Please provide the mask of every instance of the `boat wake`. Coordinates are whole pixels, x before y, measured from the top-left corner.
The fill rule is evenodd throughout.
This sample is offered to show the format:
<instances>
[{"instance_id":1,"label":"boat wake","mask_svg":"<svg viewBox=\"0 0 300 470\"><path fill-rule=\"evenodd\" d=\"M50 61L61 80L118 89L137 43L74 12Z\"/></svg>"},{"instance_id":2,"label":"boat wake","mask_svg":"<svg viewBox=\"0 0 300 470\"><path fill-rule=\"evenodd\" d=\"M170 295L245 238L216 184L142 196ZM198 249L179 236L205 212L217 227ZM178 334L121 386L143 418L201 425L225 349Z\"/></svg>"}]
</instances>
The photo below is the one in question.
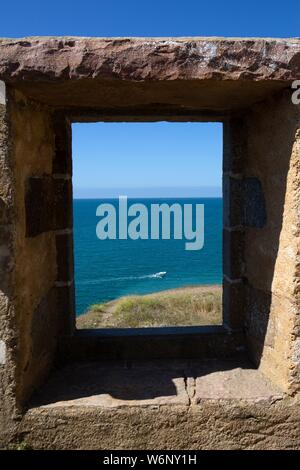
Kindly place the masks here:
<instances>
[{"instance_id":1,"label":"boat wake","mask_svg":"<svg viewBox=\"0 0 300 470\"><path fill-rule=\"evenodd\" d=\"M153 278L162 278L168 273L166 272L160 272L153 274L148 276L148 277Z\"/></svg>"},{"instance_id":2,"label":"boat wake","mask_svg":"<svg viewBox=\"0 0 300 470\"><path fill-rule=\"evenodd\" d=\"M167 273L167 272L163 271L147 275L137 276L112 277L106 278L104 278L92 279L79 281L75 284L80 285L96 285L103 282L124 281L129 280L133 280L154 279L161 279L165 277Z\"/></svg>"}]
</instances>

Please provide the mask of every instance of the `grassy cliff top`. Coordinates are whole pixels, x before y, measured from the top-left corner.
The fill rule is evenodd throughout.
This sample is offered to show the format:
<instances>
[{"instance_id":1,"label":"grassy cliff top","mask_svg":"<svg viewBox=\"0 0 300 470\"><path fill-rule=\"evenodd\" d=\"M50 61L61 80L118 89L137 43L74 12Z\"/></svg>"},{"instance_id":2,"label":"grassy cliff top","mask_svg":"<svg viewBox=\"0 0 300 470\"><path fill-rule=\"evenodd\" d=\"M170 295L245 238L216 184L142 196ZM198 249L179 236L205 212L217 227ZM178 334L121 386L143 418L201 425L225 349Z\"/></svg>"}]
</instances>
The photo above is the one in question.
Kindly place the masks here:
<instances>
[{"instance_id":1,"label":"grassy cliff top","mask_svg":"<svg viewBox=\"0 0 300 470\"><path fill-rule=\"evenodd\" d=\"M77 327L80 328L123 328L172 326L217 325L222 323L222 290L221 286L198 286L194 287L186 287L164 291L146 295L133 295L124 297L105 303L92 305L87 312L77 318Z\"/></svg>"}]
</instances>

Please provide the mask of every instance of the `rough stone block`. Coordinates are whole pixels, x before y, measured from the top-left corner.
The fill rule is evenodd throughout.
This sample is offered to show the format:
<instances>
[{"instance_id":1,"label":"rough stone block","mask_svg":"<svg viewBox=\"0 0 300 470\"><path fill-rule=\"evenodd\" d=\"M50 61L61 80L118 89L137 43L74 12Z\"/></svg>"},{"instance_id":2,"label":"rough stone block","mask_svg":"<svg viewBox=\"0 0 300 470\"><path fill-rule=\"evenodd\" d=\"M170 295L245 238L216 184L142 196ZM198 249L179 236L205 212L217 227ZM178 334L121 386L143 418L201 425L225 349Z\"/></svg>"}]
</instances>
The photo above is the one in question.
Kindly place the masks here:
<instances>
[{"instance_id":1,"label":"rough stone block","mask_svg":"<svg viewBox=\"0 0 300 470\"><path fill-rule=\"evenodd\" d=\"M74 283L70 283L70 285L58 285L55 287L57 299L57 304L56 308L57 312L58 332L59 336L64 336L69 335L74 333L75 329L75 298Z\"/></svg>"},{"instance_id":2,"label":"rough stone block","mask_svg":"<svg viewBox=\"0 0 300 470\"><path fill-rule=\"evenodd\" d=\"M253 177L237 178L225 175L223 181L224 227L247 226L258 228L264 227L267 221L266 205L261 183L258 179Z\"/></svg>"},{"instance_id":3,"label":"rough stone block","mask_svg":"<svg viewBox=\"0 0 300 470\"><path fill-rule=\"evenodd\" d=\"M225 120L223 127L223 172L225 173L242 174L244 163L247 157L247 144L245 126L245 120L243 115L238 117Z\"/></svg>"},{"instance_id":4,"label":"rough stone block","mask_svg":"<svg viewBox=\"0 0 300 470\"><path fill-rule=\"evenodd\" d=\"M10 226L8 225L6 226L0 226L0 289L4 292L6 292L9 286L10 282L10 276L13 271L14 267L14 261L12 256L13 250L13 234Z\"/></svg>"},{"instance_id":5,"label":"rough stone block","mask_svg":"<svg viewBox=\"0 0 300 470\"><path fill-rule=\"evenodd\" d=\"M227 110L245 109L277 91L285 89L287 84L299 77L299 40L292 39L161 38L117 38L30 38L25 39L2 39L0 46L0 78L8 83L16 83L24 92L29 91L33 99L60 108L73 108L76 115L80 114L76 108L86 107L91 114L91 108L106 108L130 106L148 106L152 103L164 103L164 108L172 106L178 109L209 111L210 116L222 113ZM49 82L53 82L58 86L49 86ZM19 64L16 68L16 57Z\"/></svg>"},{"instance_id":6,"label":"rough stone block","mask_svg":"<svg viewBox=\"0 0 300 470\"><path fill-rule=\"evenodd\" d=\"M238 178L233 178L229 176L223 176L223 223L224 227L234 227L243 225L243 184L242 179Z\"/></svg>"},{"instance_id":7,"label":"rough stone block","mask_svg":"<svg viewBox=\"0 0 300 470\"><path fill-rule=\"evenodd\" d=\"M31 332L32 356L35 362L43 361L43 356L45 357L52 356L55 348L55 340L57 333L56 293L53 287L44 297L34 311L31 322ZM45 332L47 335L47 341L45 341Z\"/></svg>"},{"instance_id":8,"label":"rough stone block","mask_svg":"<svg viewBox=\"0 0 300 470\"><path fill-rule=\"evenodd\" d=\"M272 298L272 294L252 287L248 282L246 286L245 307L245 330L251 356L255 363L259 364L264 346L274 347L274 334L275 332L273 323L269 324L271 320L270 315Z\"/></svg>"},{"instance_id":9,"label":"rough stone block","mask_svg":"<svg viewBox=\"0 0 300 470\"><path fill-rule=\"evenodd\" d=\"M283 395L282 391L275 386L260 373L251 367L246 363L237 368L235 363L225 362L216 363L214 369L211 364L210 367L205 364L197 370L194 399L197 404L206 399L227 401L228 400L232 401L239 400L248 400L252 402L257 402L269 404L276 399L281 399Z\"/></svg>"},{"instance_id":10,"label":"rough stone block","mask_svg":"<svg viewBox=\"0 0 300 470\"><path fill-rule=\"evenodd\" d=\"M7 207L6 201L2 198L0 196L0 225L4 225L8 223L9 221L9 215L8 213L9 211Z\"/></svg>"},{"instance_id":11,"label":"rough stone block","mask_svg":"<svg viewBox=\"0 0 300 470\"><path fill-rule=\"evenodd\" d=\"M139 364L138 368L133 364L113 363L104 365L98 362L87 364L71 364L54 373L35 397L18 430L34 448L89 449L105 449L113 447L117 449L228 449L299 448L299 410L297 404L284 398L282 391L273 385L246 361L192 361L187 365L173 361L159 365ZM271 428L271 433L263 431Z\"/></svg>"},{"instance_id":12,"label":"rough stone block","mask_svg":"<svg viewBox=\"0 0 300 470\"><path fill-rule=\"evenodd\" d=\"M69 233L60 233L56 234L56 249L57 257L56 255L57 269L57 282L68 282L72 281L74 277L73 255L73 233L71 232Z\"/></svg>"},{"instance_id":13,"label":"rough stone block","mask_svg":"<svg viewBox=\"0 0 300 470\"><path fill-rule=\"evenodd\" d=\"M136 329L99 329L85 329L77 330L75 335L60 342L59 355L60 362L83 361L98 360L100 356L104 360L156 360L171 359L214 358L219 357L230 358L239 356L243 352L244 339L240 332L231 332L221 326L200 327L190 330L177 330L166 328L160 330L147 328L146 332L144 328Z\"/></svg>"},{"instance_id":14,"label":"rough stone block","mask_svg":"<svg viewBox=\"0 0 300 470\"><path fill-rule=\"evenodd\" d=\"M50 176L34 177L28 179L27 184L27 188L25 201L26 213L26 237L32 237L44 232L52 230L58 230L72 227L72 188L70 179L58 178L53 178Z\"/></svg>"},{"instance_id":15,"label":"rough stone block","mask_svg":"<svg viewBox=\"0 0 300 470\"><path fill-rule=\"evenodd\" d=\"M115 408L127 406L137 406L189 405L189 398L186 388L184 379L178 371L141 368L107 367L98 362L73 364L66 366L55 374L45 386L37 398L37 403L50 406L54 402L58 407L67 405L64 397L68 396L67 406L100 406L104 408Z\"/></svg>"},{"instance_id":16,"label":"rough stone block","mask_svg":"<svg viewBox=\"0 0 300 470\"><path fill-rule=\"evenodd\" d=\"M266 205L261 183L257 178L252 177L248 177L243 180L244 221L244 225L257 228L263 228L267 222L267 218Z\"/></svg>"},{"instance_id":17,"label":"rough stone block","mask_svg":"<svg viewBox=\"0 0 300 470\"><path fill-rule=\"evenodd\" d=\"M66 117L64 113L59 112L55 114L54 118L54 122L55 146L55 150L53 162L53 173L56 174L67 175L72 176L72 166L71 131L71 126Z\"/></svg>"},{"instance_id":18,"label":"rough stone block","mask_svg":"<svg viewBox=\"0 0 300 470\"><path fill-rule=\"evenodd\" d=\"M223 231L223 271L224 275L233 280L243 278L245 269L244 264L244 232L241 230L230 230L225 228Z\"/></svg>"},{"instance_id":19,"label":"rough stone block","mask_svg":"<svg viewBox=\"0 0 300 470\"><path fill-rule=\"evenodd\" d=\"M254 288L247 282L246 289L246 308L247 314L246 321L246 325L248 333L257 338L263 341L265 337L270 312L271 300L272 296L271 292L265 292L259 289Z\"/></svg>"},{"instance_id":20,"label":"rough stone block","mask_svg":"<svg viewBox=\"0 0 300 470\"><path fill-rule=\"evenodd\" d=\"M1 327L7 350L0 386L4 398L0 413L1 447L11 440L16 428L15 415L22 419L20 406L40 382L53 364L60 364L62 350L65 359L133 358L200 357L243 355L247 343L249 353L257 364L263 359L263 371L291 394L299 391L298 297L299 219L299 152L300 106L291 103L292 81L299 78L300 39L148 38L30 38L26 39L4 39L0 41L0 78L7 86L5 93L0 81L0 225L11 229L12 243L6 239L8 232L1 233L2 274L10 278L5 286L1 285ZM246 280L224 279L224 327L207 330L205 334L152 335L147 342L142 334L121 336L117 333L83 338L74 333L74 285L66 280L71 268L67 242L61 239L55 251L55 231L72 227L71 146L69 121L93 121L102 120L165 120L226 121L224 131L224 226L229 228L246 226ZM35 443L41 447L80 445L77 424L91 447L138 445L186 448L188 435L190 447L217 448L222 444L230 448L276 447L299 448L299 405L297 401L259 406L235 402L228 406L219 398L217 404L208 400L191 407L194 389L189 387L188 376L183 375L188 404L180 401L175 412L161 396L154 408L132 407L130 412L119 409L115 414L96 406L92 412L83 407L76 415L72 407L63 412L63 426L60 413L31 410L22 423L24 432L29 436L34 428ZM225 251L224 263L226 274L233 276L242 275L242 242L236 234L225 234L225 247L239 248L235 260ZM248 378L240 371L219 386L220 394L230 396L227 385L247 395L249 388L239 390L238 383ZM199 381L208 393L214 383L200 376ZM51 298L46 295L55 282L58 266L58 280ZM65 255L68 259L65 265L56 263ZM277 302L279 290L286 302ZM116 377L110 377L120 393Z\"/></svg>"},{"instance_id":21,"label":"rough stone block","mask_svg":"<svg viewBox=\"0 0 300 470\"><path fill-rule=\"evenodd\" d=\"M232 281L223 277L223 317L225 325L232 329L240 329L244 327L244 313L245 286L243 280L238 280Z\"/></svg>"},{"instance_id":22,"label":"rough stone block","mask_svg":"<svg viewBox=\"0 0 300 470\"><path fill-rule=\"evenodd\" d=\"M25 199L26 217L26 237L33 237L41 233L54 229L54 199L52 178L46 176L44 177L32 177L28 179Z\"/></svg>"},{"instance_id":23,"label":"rough stone block","mask_svg":"<svg viewBox=\"0 0 300 470\"><path fill-rule=\"evenodd\" d=\"M54 215L54 224L53 228L56 230L67 229L65 228L71 229L73 224L72 213L72 184L70 179L54 178L53 181L53 193Z\"/></svg>"}]
</instances>

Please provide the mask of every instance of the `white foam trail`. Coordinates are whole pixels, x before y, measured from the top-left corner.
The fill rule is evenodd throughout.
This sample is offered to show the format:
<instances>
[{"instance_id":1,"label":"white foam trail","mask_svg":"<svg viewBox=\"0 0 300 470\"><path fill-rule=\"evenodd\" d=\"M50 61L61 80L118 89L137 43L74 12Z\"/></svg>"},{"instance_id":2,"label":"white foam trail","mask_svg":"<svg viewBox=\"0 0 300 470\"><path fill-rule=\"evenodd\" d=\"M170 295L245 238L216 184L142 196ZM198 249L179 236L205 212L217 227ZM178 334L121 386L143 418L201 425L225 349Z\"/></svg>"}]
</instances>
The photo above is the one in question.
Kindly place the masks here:
<instances>
[{"instance_id":1,"label":"white foam trail","mask_svg":"<svg viewBox=\"0 0 300 470\"><path fill-rule=\"evenodd\" d=\"M153 279L155 278L157 279L161 279L168 273L166 272L158 272L149 275L137 276L128 276L120 277L102 278L94 279L83 281L77 282L77 285L95 285L104 282L131 280Z\"/></svg>"},{"instance_id":2,"label":"white foam trail","mask_svg":"<svg viewBox=\"0 0 300 470\"><path fill-rule=\"evenodd\" d=\"M163 278L166 274L166 272L160 272L153 274L148 276L148 277L155 278Z\"/></svg>"}]
</instances>

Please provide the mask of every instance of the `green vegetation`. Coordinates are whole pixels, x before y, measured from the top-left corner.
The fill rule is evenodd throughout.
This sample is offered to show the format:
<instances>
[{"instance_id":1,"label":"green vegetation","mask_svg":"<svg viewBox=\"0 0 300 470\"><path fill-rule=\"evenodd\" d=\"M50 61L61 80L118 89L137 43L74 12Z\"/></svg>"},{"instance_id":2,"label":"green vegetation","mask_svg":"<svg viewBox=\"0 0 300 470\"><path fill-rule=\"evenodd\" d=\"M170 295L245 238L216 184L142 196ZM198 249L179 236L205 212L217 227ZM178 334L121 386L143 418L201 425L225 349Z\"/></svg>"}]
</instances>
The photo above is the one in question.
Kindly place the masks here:
<instances>
[{"instance_id":1,"label":"green vegetation","mask_svg":"<svg viewBox=\"0 0 300 470\"><path fill-rule=\"evenodd\" d=\"M17 438L17 440L8 445L8 447L6 448L0 448L0 450L5 450L18 451L33 450L31 446L24 440L18 440Z\"/></svg>"},{"instance_id":2,"label":"green vegetation","mask_svg":"<svg viewBox=\"0 0 300 470\"><path fill-rule=\"evenodd\" d=\"M98 304L91 306L88 312L77 319L77 327L82 328L123 327L135 328L140 327L177 326L208 325L212 325L221 324L222 300L222 294L220 286L212 286L206 287L201 286L197 287L190 287L170 290L147 295L139 295L123 297L117 300L111 302Z\"/></svg>"}]
</instances>

